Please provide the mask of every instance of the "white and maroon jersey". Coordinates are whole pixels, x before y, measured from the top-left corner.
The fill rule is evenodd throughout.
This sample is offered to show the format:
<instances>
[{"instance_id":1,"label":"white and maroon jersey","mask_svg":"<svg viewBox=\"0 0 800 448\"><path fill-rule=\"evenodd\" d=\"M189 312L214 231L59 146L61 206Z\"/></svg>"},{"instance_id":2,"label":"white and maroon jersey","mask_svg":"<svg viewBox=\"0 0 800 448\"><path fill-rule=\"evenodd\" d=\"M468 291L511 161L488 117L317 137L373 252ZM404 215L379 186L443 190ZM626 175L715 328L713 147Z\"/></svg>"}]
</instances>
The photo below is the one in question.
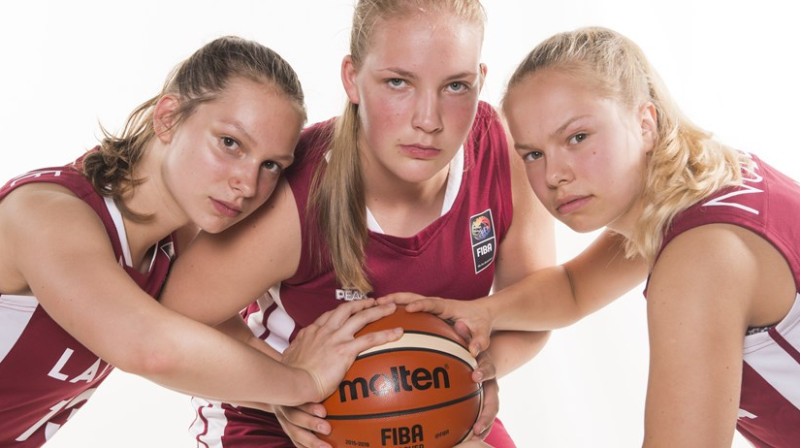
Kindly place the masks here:
<instances>
[{"instance_id":1,"label":"white and maroon jersey","mask_svg":"<svg viewBox=\"0 0 800 448\"><path fill-rule=\"evenodd\" d=\"M793 307L785 318L767 331L752 333L744 336L743 373L739 415L737 429L757 447L786 448L800 446L800 293L797 293ZM675 219L663 242L662 248L678 235L688 230L705 224L722 223L740 226L757 234L772 244L783 256L791 268L797 288L800 283L800 228L797 221L800 217L800 185L752 155L755 170L743 172L744 182L742 186L725 188L679 214Z\"/></svg>"},{"instance_id":2,"label":"white and maroon jersey","mask_svg":"<svg viewBox=\"0 0 800 448\"><path fill-rule=\"evenodd\" d=\"M512 207L509 153L504 131L494 111L488 104L480 103L474 124L466 141L451 163L442 215L417 234L408 238L385 235L367 210L369 235L366 247L366 270L374 290L371 295L376 297L395 292L408 291L426 295L468 300L488 295L493 282L497 249L511 223ZM342 288L337 282L325 247L315 250L315 244L325 244L322 240L307 237L319 234L306 212L312 178L318 165L323 162L334 122L328 121L305 129L298 146L295 163L286 174L298 207L303 234L302 252L297 272L249 306L243 314L252 332L281 353L300 329L311 323L320 315L346 301L363 298L359 293ZM201 447L252 446L258 440L259 446L276 447L292 446L272 414L195 399L198 416L191 430ZM499 421L486 441L498 448L514 446ZM270 435L257 436L259 430Z\"/></svg>"},{"instance_id":3,"label":"white and maroon jersey","mask_svg":"<svg viewBox=\"0 0 800 448\"><path fill-rule=\"evenodd\" d=\"M49 316L34 296L0 295L0 447L38 447L45 443L88 399L113 368L72 337ZM50 182L66 187L95 210L106 228L110 242L120 265L141 288L154 297L160 292L174 254L172 236L162 240L154 254L149 271L143 274L131 267L131 259L121 215L113 200L100 196L73 164L68 166L36 170L15 178L0 189L0 201L10 192L19 186L34 182ZM69 226L69 222L53 222L58 226Z\"/></svg>"}]
</instances>

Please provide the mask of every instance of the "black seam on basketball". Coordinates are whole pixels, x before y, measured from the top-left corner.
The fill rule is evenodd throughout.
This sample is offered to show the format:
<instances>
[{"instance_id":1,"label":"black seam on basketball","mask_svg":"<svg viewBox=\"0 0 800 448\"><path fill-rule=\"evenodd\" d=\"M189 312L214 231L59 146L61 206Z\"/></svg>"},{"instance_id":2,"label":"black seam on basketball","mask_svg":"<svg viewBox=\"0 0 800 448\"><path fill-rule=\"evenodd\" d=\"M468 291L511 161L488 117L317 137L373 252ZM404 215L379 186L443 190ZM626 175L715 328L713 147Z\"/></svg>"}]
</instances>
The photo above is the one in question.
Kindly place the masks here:
<instances>
[{"instance_id":1,"label":"black seam on basketball","mask_svg":"<svg viewBox=\"0 0 800 448\"><path fill-rule=\"evenodd\" d=\"M408 351L436 353L456 360L472 369L471 365L459 356L446 352L434 349L422 347L413 346L411 347L395 347L387 349L371 352L364 355L359 355L355 360L359 360L373 356L387 353Z\"/></svg>"},{"instance_id":2,"label":"black seam on basketball","mask_svg":"<svg viewBox=\"0 0 800 448\"><path fill-rule=\"evenodd\" d=\"M440 403L419 408L391 412L357 415L328 415L325 419L332 420L351 420L374 419L393 417L418 413L450 406L470 399L482 392L482 388L478 388L477 390L467 395L454 400Z\"/></svg>"}]
</instances>

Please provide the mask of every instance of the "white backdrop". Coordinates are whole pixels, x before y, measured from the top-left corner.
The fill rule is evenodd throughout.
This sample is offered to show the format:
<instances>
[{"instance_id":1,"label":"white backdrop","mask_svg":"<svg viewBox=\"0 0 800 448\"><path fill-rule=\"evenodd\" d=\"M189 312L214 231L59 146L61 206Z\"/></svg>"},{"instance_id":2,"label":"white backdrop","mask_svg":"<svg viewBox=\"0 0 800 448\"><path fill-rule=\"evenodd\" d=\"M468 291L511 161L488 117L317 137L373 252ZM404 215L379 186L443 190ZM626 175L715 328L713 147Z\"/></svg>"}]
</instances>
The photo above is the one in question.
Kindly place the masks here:
<instances>
[{"instance_id":1,"label":"white backdrop","mask_svg":"<svg viewBox=\"0 0 800 448\"><path fill-rule=\"evenodd\" d=\"M222 34L235 34L260 41L280 52L298 71L308 99L310 123L338 114L345 100L338 77L339 63L347 47L352 0L269 0L188 1L139 0L135 2L30 0L0 3L0 134L3 138L0 172L2 182L23 170L70 161L97 142L98 122L115 132L136 105L158 92L169 69L206 42ZM538 42L552 33L585 25L603 25L617 29L640 43L686 113L725 142L755 152L796 178L800 178L797 152L800 147L793 137L799 117L800 92L794 17L783 0L763 0L759 2L618 0L485 1L489 19L483 56L490 70L483 98L497 105L504 83L519 60ZM540 356L501 381L501 417L521 447L630 447L640 445L648 355L644 300L639 289L568 329L556 331ZM186 429L193 416L186 397L117 370L75 418L53 438L48 447L192 447ZM576 254L594 235L579 235L559 226L557 240L561 262ZM748 446L738 435L734 447Z\"/></svg>"}]
</instances>

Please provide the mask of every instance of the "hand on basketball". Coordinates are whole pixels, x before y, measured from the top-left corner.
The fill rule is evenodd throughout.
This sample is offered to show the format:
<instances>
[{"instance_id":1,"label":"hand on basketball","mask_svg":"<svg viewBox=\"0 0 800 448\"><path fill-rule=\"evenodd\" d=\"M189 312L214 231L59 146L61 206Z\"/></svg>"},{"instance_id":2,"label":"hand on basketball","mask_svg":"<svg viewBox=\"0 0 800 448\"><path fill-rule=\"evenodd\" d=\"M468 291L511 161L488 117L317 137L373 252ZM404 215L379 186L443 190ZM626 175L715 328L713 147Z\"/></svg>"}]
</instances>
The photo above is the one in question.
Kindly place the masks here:
<instances>
[{"instance_id":1,"label":"hand on basketball","mask_svg":"<svg viewBox=\"0 0 800 448\"><path fill-rule=\"evenodd\" d=\"M320 402L336 390L341 380L360 352L372 347L399 339L402 335L402 328L397 328L367 333L355 338L354 334L367 324L377 320L394 312L396 308L394 304L377 305L373 298L344 303L335 309L320 315L314 323L302 329L283 354L283 362L308 373L317 392L313 401Z\"/></svg>"},{"instance_id":2,"label":"hand on basketball","mask_svg":"<svg viewBox=\"0 0 800 448\"><path fill-rule=\"evenodd\" d=\"M496 370L493 362L487 352L483 352L477 357L478 365L473 374L473 379L477 382L482 382L483 388L483 405L480 413L473 427L473 440L481 440L488 435L494 422L499 409L499 388L496 379Z\"/></svg>"},{"instance_id":3,"label":"hand on basketball","mask_svg":"<svg viewBox=\"0 0 800 448\"><path fill-rule=\"evenodd\" d=\"M322 448L331 446L316 437L315 433L328 434L330 431L330 424L323 418L326 414L324 406L318 403L302 405L297 407L285 406L275 406L274 412L286 435L291 439L295 446L304 448L307 447Z\"/></svg>"},{"instance_id":4,"label":"hand on basketball","mask_svg":"<svg viewBox=\"0 0 800 448\"><path fill-rule=\"evenodd\" d=\"M422 311L434 314L445 320L452 322L457 332L469 342L469 349L471 354L476 357L481 352L488 348L492 326L490 314L482 305L482 300L457 300L434 297L427 297L417 294L405 292L403 293L393 293L378 299L378 303L382 304L391 303L406 305L406 310L410 312L417 312Z\"/></svg>"}]
</instances>

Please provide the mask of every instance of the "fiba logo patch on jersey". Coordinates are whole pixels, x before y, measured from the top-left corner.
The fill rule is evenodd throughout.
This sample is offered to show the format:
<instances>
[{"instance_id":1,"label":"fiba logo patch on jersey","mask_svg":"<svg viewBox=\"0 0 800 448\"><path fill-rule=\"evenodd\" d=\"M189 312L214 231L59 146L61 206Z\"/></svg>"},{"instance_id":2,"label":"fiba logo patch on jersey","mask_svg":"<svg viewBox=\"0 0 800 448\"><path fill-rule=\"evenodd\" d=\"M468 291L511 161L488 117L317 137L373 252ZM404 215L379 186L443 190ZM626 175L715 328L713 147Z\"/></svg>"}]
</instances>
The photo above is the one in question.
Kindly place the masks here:
<instances>
[{"instance_id":1,"label":"fiba logo patch on jersey","mask_svg":"<svg viewBox=\"0 0 800 448\"><path fill-rule=\"evenodd\" d=\"M471 241L475 272L476 274L480 272L490 265L494 258L496 243L493 218L492 219L491 209L488 209L483 212L469 218Z\"/></svg>"}]
</instances>

